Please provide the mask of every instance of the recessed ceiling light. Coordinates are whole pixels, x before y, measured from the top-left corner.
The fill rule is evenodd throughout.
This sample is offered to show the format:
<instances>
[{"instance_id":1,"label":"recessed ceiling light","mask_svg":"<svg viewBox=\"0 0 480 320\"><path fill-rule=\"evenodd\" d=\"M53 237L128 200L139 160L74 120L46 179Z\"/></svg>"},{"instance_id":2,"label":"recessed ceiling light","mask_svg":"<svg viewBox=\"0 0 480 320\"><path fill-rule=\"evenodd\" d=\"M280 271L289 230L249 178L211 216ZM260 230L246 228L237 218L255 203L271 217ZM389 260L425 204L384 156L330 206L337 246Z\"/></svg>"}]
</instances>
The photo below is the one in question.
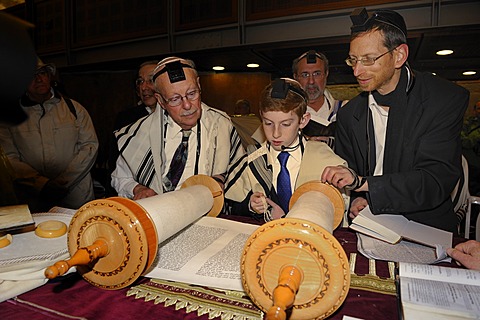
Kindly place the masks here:
<instances>
[{"instance_id":1,"label":"recessed ceiling light","mask_svg":"<svg viewBox=\"0 0 480 320\"><path fill-rule=\"evenodd\" d=\"M466 71L461 74L468 76L471 75L475 75L476 73L476 71Z\"/></svg>"},{"instance_id":2,"label":"recessed ceiling light","mask_svg":"<svg viewBox=\"0 0 480 320\"><path fill-rule=\"evenodd\" d=\"M259 66L259 64L254 63L251 63L247 64L247 67L252 68L258 68Z\"/></svg>"},{"instance_id":3,"label":"recessed ceiling light","mask_svg":"<svg viewBox=\"0 0 480 320\"><path fill-rule=\"evenodd\" d=\"M453 54L453 50L447 49L443 50L440 50L435 53L438 55L448 55Z\"/></svg>"},{"instance_id":4,"label":"recessed ceiling light","mask_svg":"<svg viewBox=\"0 0 480 320\"><path fill-rule=\"evenodd\" d=\"M222 66L215 66L211 68L214 70L217 71L222 71L226 68Z\"/></svg>"},{"instance_id":5,"label":"recessed ceiling light","mask_svg":"<svg viewBox=\"0 0 480 320\"><path fill-rule=\"evenodd\" d=\"M433 73L431 74L436 76L437 74L435 72L431 72Z\"/></svg>"}]
</instances>

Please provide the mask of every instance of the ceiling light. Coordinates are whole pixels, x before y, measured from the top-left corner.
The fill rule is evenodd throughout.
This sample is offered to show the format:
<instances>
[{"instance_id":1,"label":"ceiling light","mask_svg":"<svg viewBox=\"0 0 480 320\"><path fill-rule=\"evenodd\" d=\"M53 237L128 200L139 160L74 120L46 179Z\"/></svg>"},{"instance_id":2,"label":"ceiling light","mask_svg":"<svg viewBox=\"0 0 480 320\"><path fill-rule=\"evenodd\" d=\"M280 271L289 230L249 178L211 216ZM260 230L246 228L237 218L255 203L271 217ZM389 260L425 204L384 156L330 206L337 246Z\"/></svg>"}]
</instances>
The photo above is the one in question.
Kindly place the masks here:
<instances>
[{"instance_id":1,"label":"ceiling light","mask_svg":"<svg viewBox=\"0 0 480 320\"><path fill-rule=\"evenodd\" d=\"M220 66L214 66L212 69L216 71L223 71L225 68L226 67Z\"/></svg>"},{"instance_id":2,"label":"ceiling light","mask_svg":"<svg viewBox=\"0 0 480 320\"><path fill-rule=\"evenodd\" d=\"M252 68L258 68L259 66L259 64L254 63L251 63L247 64L247 67Z\"/></svg>"},{"instance_id":3,"label":"ceiling light","mask_svg":"<svg viewBox=\"0 0 480 320\"><path fill-rule=\"evenodd\" d=\"M443 50L440 50L435 53L438 55L448 55L453 54L453 50L447 49Z\"/></svg>"},{"instance_id":4,"label":"ceiling light","mask_svg":"<svg viewBox=\"0 0 480 320\"><path fill-rule=\"evenodd\" d=\"M437 74L435 72L431 72L433 73L431 74L436 76Z\"/></svg>"},{"instance_id":5,"label":"ceiling light","mask_svg":"<svg viewBox=\"0 0 480 320\"><path fill-rule=\"evenodd\" d=\"M476 73L476 71L466 71L462 73L463 75L467 76L471 75L475 75Z\"/></svg>"}]
</instances>

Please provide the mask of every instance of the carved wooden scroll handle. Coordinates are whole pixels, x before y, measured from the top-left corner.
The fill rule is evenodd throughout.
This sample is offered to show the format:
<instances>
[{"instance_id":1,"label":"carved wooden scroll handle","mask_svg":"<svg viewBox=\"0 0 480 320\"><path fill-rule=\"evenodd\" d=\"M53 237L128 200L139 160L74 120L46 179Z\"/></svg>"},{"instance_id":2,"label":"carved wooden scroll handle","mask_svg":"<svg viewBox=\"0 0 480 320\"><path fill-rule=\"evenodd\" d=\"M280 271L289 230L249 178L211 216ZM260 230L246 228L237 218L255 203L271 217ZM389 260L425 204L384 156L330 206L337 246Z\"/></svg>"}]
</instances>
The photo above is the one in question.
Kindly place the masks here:
<instances>
[{"instance_id":1,"label":"carved wooden scroll handle","mask_svg":"<svg viewBox=\"0 0 480 320\"><path fill-rule=\"evenodd\" d=\"M71 267L79 265L86 265L94 261L99 258L105 257L109 251L107 241L99 237L92 245L82 248L78 249L75 253L70 259L66 260L59 261L45 270L45 277L49 279L53 279L66 273Z\"/></svg>"},{"instance_id":2,"label":"carved wooden scroll handle","mask_svg":"<svg viewBox=\"0 0 480 320\"><path fill-rule=\"evenodd\" d=\"M285 267L281 270L279 278L277 287L273 290L273 305L268 311L266 315L266 320L279 319L286 320L286 310L292 307L295 300L295 297L298 290L303 279L303 275L302 270L294 266L289 265Z\"/></svg>"}]
</instances>

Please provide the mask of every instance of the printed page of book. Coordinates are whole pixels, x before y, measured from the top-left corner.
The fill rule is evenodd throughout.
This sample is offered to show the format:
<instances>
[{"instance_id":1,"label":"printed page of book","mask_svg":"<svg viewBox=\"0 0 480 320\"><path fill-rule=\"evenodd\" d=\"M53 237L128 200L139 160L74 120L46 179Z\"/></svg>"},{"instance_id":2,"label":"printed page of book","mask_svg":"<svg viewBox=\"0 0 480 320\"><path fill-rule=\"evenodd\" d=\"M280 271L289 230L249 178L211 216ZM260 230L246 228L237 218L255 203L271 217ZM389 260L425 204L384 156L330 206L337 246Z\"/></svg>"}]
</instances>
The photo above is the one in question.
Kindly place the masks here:
<instances>
[{"instance_id":1,"label":"printed page of book","mask_svg":"<svg viewBox=\"0 0 480 320\"><path fill-rule=\"evenodd\" d=\"M243 291L241 280L240 262L244 246L248 238L259 226L229 220L210 217L203 217L196 222L160 244L156 260L156 265L145 277L156 278L224 289Z\"/></svg>"},{"instance_id":2,"label":"printed page of book","mask_svg":"<svg viewBox=\"0 0 480 320\"><path fill-rule=\"evenodd\" d=\"M480 287L480 271L460 268L452 268L439 266L418 264L416 263L399 263L399 273L400 277L405 277L438 281L443 281L456 283L469 285L472 284L476 284Z\"/></svg>"},{"instance_id":3,"label":"printed page of book","mask_svg":"<svg viewBox=\"0 0 480 320\"><path fill-rule=\"evenodd\" d=\"M403 240L395 244L391 244L360 233L356 235L358 239L357 246L358 251L368 258L378 260L401 262L406 262L426 264L436 263L444 261L451 261L451 259L447 256L445 251L437 258L436 249L425 245Z\"/></svg>"},{"instance_id":4,"label":"printed page of book","mask_svg":"<svg viewBox=\"0 0 480 320\"><path fill-rule=\"evenodd\" d=\"M400 264L400 296L405 320L416 319L478 319L480 311L480 272L462 272L461 269L432 266L405 264Z\"/></svg>"}]
</instances>

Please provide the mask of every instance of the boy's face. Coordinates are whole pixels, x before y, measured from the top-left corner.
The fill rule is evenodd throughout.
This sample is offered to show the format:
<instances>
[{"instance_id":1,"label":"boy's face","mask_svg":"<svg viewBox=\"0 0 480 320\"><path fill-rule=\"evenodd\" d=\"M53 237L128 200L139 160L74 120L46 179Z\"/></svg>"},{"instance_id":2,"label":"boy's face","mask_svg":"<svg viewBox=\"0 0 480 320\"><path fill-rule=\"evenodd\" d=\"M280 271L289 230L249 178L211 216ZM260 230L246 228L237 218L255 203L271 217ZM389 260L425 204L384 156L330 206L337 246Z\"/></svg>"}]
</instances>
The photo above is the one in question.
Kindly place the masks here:
<instances>
[{"instance_id":1,"label":"boy's face","mask_svg":"<svg viewBox=\"0 0 480 320\"><path fill-rule=\"evenodd\" d=\"M266 138L274 149L278 151L282 151L281 146L287 147L293 144L298 136L298 133L300 129L304 128L310 119L310 115L307 111L300 120L298 116L295 112L291 111L287 113L279 111L269 111L267 112L261 113L262 119L262 124Z\"/></svg>"}]
</instances>

